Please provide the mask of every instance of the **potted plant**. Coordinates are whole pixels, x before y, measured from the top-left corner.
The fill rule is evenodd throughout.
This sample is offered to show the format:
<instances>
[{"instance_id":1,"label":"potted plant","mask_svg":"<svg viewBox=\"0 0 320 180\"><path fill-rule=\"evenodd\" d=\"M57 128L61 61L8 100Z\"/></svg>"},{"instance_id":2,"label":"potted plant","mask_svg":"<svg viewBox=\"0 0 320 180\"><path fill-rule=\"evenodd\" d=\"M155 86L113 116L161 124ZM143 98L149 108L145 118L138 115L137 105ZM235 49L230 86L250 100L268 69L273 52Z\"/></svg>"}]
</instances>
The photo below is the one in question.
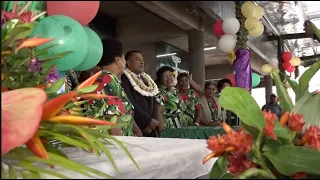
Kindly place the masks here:
<instances>
[{"instance_id":1,"label":"potted plant","mask_svg":"<svg viewBox=\"0 0 320 180\"><path fill-rule=\"evenodd\" d=\"M59 146L70 147L76 147L89 153L95 153L99 156L104 153L109 159L116 171L117 167L111 154L107 144L118 144L126 153L131 158L135 165L139 168L129 152L121 142L107 133L100 133L89 127L93 125L99 128L110 129L114 124L108 121L94 119L86 117L71 115L72 109L79 105L78 98L86 99L105 98L112 98L114 97L92 94L98 86L92 84L101 73L99 72L81 84L73 91L62 94L57 94L58 89L65 83L64 79L58 79L56 72L55 67L47 63L57 58L66 56L71 52L63 52L47 59L38 59L39 56L47 53L47 50L53 46L43 49L35 48L40 45L54 40L49 38L28 37L31 33L35 24L34 21L44 13L37 15L31 11L23 12L26 8L14 6L13 12L6 12L2 11L1 23L2 27L1 35L2 45L1 57L2 113L2 142L2 158L1 162L2 166L2 178L40 178L44 174L50 175L60 178L70 178L60 173L56 172L53 168L57 166L88 176L111 178L111 176L105 173L80 164L71 160L57 147L50 142L55 141L60 141ZM44 166L35 165L35 163L48 164ZM17 8L22 11L16 12Z\"/></svg>"},{"instance_id":2,"label":"potted plant","mask_svg":"<svg viewBox=\"0 0 320 180\"><path fill-rule=\"evenodd\" d=\"M296 95L296 102L294 106L279 76L279 69L274 67L269 75L274 79L277 89L277 93L280 99L280 104L283 108L285 112L279 120L276 115L269 112L262 112L256 102L247 91L240 88L225 88L222 92L219 101L222 107L226 109L234 112L240 117L242 128L237 132L231 129L227 124L223 123L222 125L227 134L223 135L214 136L207 140L207 146L213 152L204 158L204 163L214 157L219 157L211 170L211 178L238 178L242 179L247 178L268 178L272 179L281 178L320 178L320 123L320 92L316 92L308 93L308 87L309 81L320 68L320 61L316 61L301 77L298 83L288 77L286 77Z\"/></svg>"}]
</instances>

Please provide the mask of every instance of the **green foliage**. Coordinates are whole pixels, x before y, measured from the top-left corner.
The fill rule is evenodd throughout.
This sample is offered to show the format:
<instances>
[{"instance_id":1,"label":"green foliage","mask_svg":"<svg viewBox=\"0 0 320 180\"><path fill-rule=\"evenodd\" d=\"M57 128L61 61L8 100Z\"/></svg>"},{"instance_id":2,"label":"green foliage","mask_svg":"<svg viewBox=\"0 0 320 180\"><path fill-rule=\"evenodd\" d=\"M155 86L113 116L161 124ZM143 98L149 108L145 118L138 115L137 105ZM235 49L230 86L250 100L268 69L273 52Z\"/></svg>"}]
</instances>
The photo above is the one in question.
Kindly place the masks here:
<instances>
[{"instance_id":1,"label":"green foliage","mask_svg":"<svg viewBox=\"0 0 320 180\"><path fill-rule=\"evenodd\" d=\"M262 112L256 102L251 96L248 92L243 89L239 88L235 87L237 88L226 87L222 92L220 97L219 99L219 103L223 108L231 111L237 114L237 115L241 120L241 121L247 125L255 128L261 131L264 127L265 125L265 121Z\"/></svg>"},{"instance_id":2,"label":"green foliage","mask_svg":"<svg viewBox=\"0 0 320 180\"><path fill-rule=\"evenodd\" d=\"M227 172L227 160L226 156L222 156L220 157L219 157L213 166L210 174L210 178L213 179L230 179L235 177L231 174Z\"/></svg>"},{"instance_id":3,"label":"green foliage","mask_svg":"<svg viewBox=\"0 0 320 180\"><path fill-rule=\"evenodd\" d=\"M293 175L295 173L300 172L304 172L316 175L320 175L320 163L319 165L320 159L320 152L306 147L292 146L288 145L290 146L281 146L277 148L271 149L271 150L264 153L264 154L271 162L279 172L287 176Z\"/></svg>"}]
</instances>

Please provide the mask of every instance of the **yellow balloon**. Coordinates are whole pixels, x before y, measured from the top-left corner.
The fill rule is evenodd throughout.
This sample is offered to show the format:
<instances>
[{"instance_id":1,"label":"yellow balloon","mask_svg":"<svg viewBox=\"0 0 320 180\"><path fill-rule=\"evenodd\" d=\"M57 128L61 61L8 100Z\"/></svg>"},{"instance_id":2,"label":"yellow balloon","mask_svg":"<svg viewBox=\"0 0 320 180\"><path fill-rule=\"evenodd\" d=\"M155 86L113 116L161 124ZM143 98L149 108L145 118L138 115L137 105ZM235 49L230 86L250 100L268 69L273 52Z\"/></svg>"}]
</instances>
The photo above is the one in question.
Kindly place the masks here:
<instances>
[{"instance_id":1,"label":"yellow balloon","mask_svg":"<svg viewBox=\"0 0 320 180\"><path fill-rule=\"evenodd\" d=\"M256 10L253 16L254 17L258 19L258 20L261 19L264 13L264 11L263 7L259 6L256 6Z\"/></svg>"},{"instance_id":2,"label":"yellow balloon","mask_svg":"<svg viewBox=\"0 0 320 180\"><path fill-rule=\"evenodd\" d=\"M272 66L268 64L264 64L262 67L262 72L267 73L267 74L271 72L273 69L273 67Z\"/></svg>"},{"instance_id":3,"label":"yellow balloon","mask_svg":"<svg viewBox=\"0 0 320 180\"><path fill-rule=\"evenodd\" d=\"M298 57L294 57L289 61L292 66L299 66L301 62L301 59Z\"/></svg>"},{"instance_id":4,"label":"yellow balloon","mask_svg":"<svg viewBox=\"0 0 320 180\"><path fill-rule=\"evenodd\" d=\"M246 19L245 23L245 27L248 31L252 31L256 29L258 27L259 23L258 19L254 17L252 17L247 19Z\"/></svg>"},{"instance_id":5,"label":"yellow balloon","mask_svg":"<svg viewBox=\"0 0 320 180\"><path fill-rule=\"evenodd\" d=\"M252 31L249 31L249 34L253 36L257 36L256 37L261 35L264 31L264 27L262 23L263 22L259 22L259 23L256 29Z\"/></svg>"},{"instance_id":6,"label":"yellow balloon","mask_svg":"<svg viewBox=\"0 0 320 180\"><path fill-rule=\"evenodd\" d=\"M253 15L255 14L256 9L256 5L253 3L249 1L246 1L241 7L241 12L245 18L249 18L254 16Z\"/></svg>"}]
</instances>

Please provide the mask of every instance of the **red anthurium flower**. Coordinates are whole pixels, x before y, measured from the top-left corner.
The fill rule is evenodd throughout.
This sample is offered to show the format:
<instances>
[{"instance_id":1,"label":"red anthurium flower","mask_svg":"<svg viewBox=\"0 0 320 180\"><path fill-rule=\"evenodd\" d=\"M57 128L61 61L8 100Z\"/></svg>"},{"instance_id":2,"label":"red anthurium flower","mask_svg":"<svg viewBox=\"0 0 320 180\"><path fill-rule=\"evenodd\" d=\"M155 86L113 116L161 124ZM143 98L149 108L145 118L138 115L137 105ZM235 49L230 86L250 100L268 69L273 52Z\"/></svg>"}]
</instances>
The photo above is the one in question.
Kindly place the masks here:
<instances>
[{"instance_id":1,"label":"red anthurium flower","mask_svg":"<svg viewBox=\"0 0 320 180\"><path fill-rule=\"evenodd\" d=\"M307 143L309 147L316 150L320 150L320 128L316 126L310 126L306 131L303 138L302 137L302 141L306 141L307 142L302 142L303 144Z\"/></svg>"},{"instance_id":2,"label":"red anthurium flower","mask_svg":"<svg viewBox=\"0 0 320 180\"><path fill-rule=\"evenodd\" d=\"M2 105L1 114L2 118L1 125L1 138L2 136L1 147L2 155L4 155L8 152L16 147L23 145L33 137L38 128L39 124L41 120L43 104L46 100L47 97L44 91L38 88L24 88L22 89L14 90L2 93L2 100L1 98Z\"/></svg>"},{"instance_id":3,"label":"red anthurium flower","mask_svg":"<svg viewBox=\"0 0 320 180\"><path fill-rule=\"evenodd\" d=\"M276 140L277 138L273 130L274 130L275 124L272 122L277 119L277 116L270 111L266 112L268 111L263 111L264 117L266 121L266 124L264 128L264 132L266 136L270 136L272 139Z\"/></svg>"},{"instance_id":4,"label":"red anthurium flower","mask_svg":"<svg viewBox=\"0 0 320 180\"><path fill-rule=\"evenodd\" d=\"M306 179L306 178L308 174L303 172L299 172L294 174L289 178L294 179Z\"/></svg>"},{"instance_id":5,"label":"red anthurium flower","mask_svg":"<svg viewBox=\"0 0 320 180\"><path fill-rule=\"evenodd\" d=\"M233 174L237 176L238 175L251 168L254 168L258 166L252 162L253 161L248 160L246 156L244 155L238 155L240 156L234 155L228 155L227 158L228 163L227 167L228 171L229 171Z\"/></svg>"},{"instance_id":6,"label":"red anthurium flower","mask_svg":"<svg viewBox=\"0 0 320 180\"><path fill-rule=\"evenodd\" d=\"M305 123L303 121L303 116L299 114L295 114L293 113L289 115L288 126L290 130L300 133L302 130Z\"/></svg>"}]
</instances>

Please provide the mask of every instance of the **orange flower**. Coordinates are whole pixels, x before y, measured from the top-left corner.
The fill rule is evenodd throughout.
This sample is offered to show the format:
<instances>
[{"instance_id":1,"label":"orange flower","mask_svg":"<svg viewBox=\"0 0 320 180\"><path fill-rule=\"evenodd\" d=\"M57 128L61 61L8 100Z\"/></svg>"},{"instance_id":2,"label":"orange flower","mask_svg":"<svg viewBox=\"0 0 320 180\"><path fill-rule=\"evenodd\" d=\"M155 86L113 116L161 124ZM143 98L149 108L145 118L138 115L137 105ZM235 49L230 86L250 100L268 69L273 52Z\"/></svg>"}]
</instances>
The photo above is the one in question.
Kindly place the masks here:
<instances>
[{"instance_id":1,"label":"orange flower","mask_svg":"<svg viewBox=\"0 0 320 180\"><path fill-rule=\"evenodd\" d=\"M29 39L28 39L22 42L22 44L21 44L16 48L15 53L17 53L20 49L25 48L35 47L49 42L55 39L51 38L31 38Z\"/></svg>"},{"instance_id":2,"label":"orange flower","mask_svg":"<svg viewBox=\"0 0 320 180\"><path fill-rule=\"evenodd\" d=\"M204 158L203 163L205 163L212 158L215 157L223 155L225 153L233 153L237 155L243 155L251 151L252 143L252 136L244 132L242 128L237 132L236 132L232 130L231 133L223 135L222 138L219 134L216 136L211 137L207 142L207 148L213 151L214 152L208 155Z\"/></svg>"},{"instance_id":3,"label":"orange flower","mask_svg":"<svg viewBox=\"0 0 320 180\"><path fill-rule=\"evenodd\" d=\"M319 128L316 126L310 126L306 131L302 139L303 142L301 143L306 143L303 141L307 141L306 142L310 148L314 149L315 150L320 150L320 128Z\"/></svg>"},{"instance_id":4,"label":"orange flower","mask_svg":"<svg viewBox=\"0 0 320 180\"><path fill-rule=\"evenodd\" d=\"M280 123L283 127L286 123L287 123L288 119L290 113L289 112L286 112L281 116Z\"/></svg>"},{"instance_id":5,"label":"orange flower","mask_svg":"<svg viewBox=\"0 0 320 180\"><path fill-rule=\"evenodd\" d=\"M306 178L308 174L303 172L300 172L296 173L290 176L292 177L289 178L294 179L306 179Z\"/></svg>"},{"instance_id":6,"label":"orange flower","mask_svg":"<svg viewBox=\"0 0 320 180\"><path fill-rule=\"evenodd\" d=\"M272 122L277 119L277 116L270 111L266 112L268 111L263 111L264 117L266 121L266 124L264 128L264 133L266 136L270 136L272 139L276 140L277 138L273 130L275 126L276 125Z\"/></svg>"},{"instance_id":7,"label":"orange flower","mask_svg":"<svg viewBox=\"0 0 320 180\"><path fill-rule=\"evenodd\" d=\"M228 156L227 157L228 164L227 167L228 171L229 171L233 174L237 176L238 175L251 168L254 168L258 166L252 162L253 161L248 160L246 156L244 155L230 155Z\"/></svg>"},{"instance_id":8,"label":"orange flower","mask_svg":"<svg viewBox=\"0 0 320 180\"><path fill-rule=\"evenodd\" d=\"M305 123L304 123L302 118L303 116L299 114L295 114L293 113L289 115L288 126L290 130L295 131L299 133L301 132Z\"/></svg>"}]
</instances>

